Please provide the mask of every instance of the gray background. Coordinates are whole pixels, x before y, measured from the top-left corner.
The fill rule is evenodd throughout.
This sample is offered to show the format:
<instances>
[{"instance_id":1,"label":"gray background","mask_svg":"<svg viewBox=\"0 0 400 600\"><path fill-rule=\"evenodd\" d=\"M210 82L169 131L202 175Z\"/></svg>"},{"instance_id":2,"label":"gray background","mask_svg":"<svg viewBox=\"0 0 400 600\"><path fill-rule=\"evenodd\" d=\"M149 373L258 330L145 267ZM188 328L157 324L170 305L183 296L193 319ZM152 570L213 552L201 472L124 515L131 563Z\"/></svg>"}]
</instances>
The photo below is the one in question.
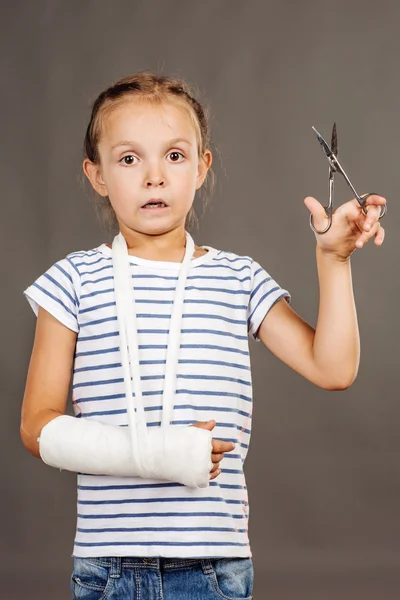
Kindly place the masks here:
<instances>
[{"instance_id":1,"label":"gray background","mask_svg":"<svg viewBox=\"0 0 400 600\"><path fill-rule=\"evenodd\" d=\"M398 182L400 7L397 1L216 1L24 1L2 2L0 19L1 113L1 245L2 266L1 423L1 599L68 599L76 505L75 475L48 468L25 451L19 438L19 416L36 320L21 292L54 262L72 251L91 248L108 239L96 221L81 175L81 147L92 101L105 86L136 70L153 69L180 76L197 85L211 108L218 189L195 237L196 242L253 256L292 294L293 308L315 325L318 303L314 240L302 198L310 194L326 202L328 165L310 127L314 125L329 138L333 120L337 121L341 162L360 192L377 191L388 198L387 239L382 249L370 244L351 259L362 342L362 360L357 382L346 392L325 392L308 383L278 361L262 344L251 343L255 400L254 430L246 470L251 506L250 531L255 567L255 599L391 599L400 596L400 547L399 422L397 342L399 338L398 299L399 223ZM350 199L345 183L337 182L337 203Z\"/></svg>"}]
</instances>

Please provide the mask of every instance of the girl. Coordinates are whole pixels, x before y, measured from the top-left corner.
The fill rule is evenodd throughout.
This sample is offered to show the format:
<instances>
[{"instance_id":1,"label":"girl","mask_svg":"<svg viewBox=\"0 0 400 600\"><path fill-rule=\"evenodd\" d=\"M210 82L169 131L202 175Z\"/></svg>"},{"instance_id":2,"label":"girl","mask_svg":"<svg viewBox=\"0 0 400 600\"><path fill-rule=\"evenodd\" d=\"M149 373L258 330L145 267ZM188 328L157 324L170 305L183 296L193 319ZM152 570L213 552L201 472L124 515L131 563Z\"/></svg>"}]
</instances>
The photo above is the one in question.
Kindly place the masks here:
<instances>
[{"instance_id":1,"label":"girl","mask_svg":"<svg viewBox=\"0 0 400 600\"><path fill-rule=\"evenodd\" d=\"M359 360L359 340L350 269L350 254L373 237L379 247L385 236L378 219L385 198L371 195L366 217L354 200L337 209L330 232L315 237L321 301L316 329L307 324L288 306L289 295L251 258L205 246L195 246L186 228L195 193L208 179L212 162L206 113L184 82L143 71L116 83L97 97L86 133L83 170L119 230L112 244L72 253L53 265L24 292L38 318L22 409L21 438L29 451L52 466L78 472L78 515L71 586L73 598L90 600L131 598L178 600L252 597L253 573L248 535L248 500L243 468L251 432L252 395L248 334L259 340L289 366L321 388L335 390L348 388L356 377ZM323 229L327 218L323 207L313 197L305 200L317 229ZM75 419L64 414L72 370Z\"/></svg>"}]
</instances>

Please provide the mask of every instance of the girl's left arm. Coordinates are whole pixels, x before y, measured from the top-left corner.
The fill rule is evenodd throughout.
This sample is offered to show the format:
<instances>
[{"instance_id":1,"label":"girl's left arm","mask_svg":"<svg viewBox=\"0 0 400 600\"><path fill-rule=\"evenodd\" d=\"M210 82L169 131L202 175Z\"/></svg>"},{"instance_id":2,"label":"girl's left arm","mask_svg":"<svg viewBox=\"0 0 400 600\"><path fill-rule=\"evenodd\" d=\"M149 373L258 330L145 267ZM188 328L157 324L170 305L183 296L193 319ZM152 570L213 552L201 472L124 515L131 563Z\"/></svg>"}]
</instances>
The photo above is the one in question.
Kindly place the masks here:
<instances>
[{"instance_id":1,"label":"girl's left arm","mask_svg":"<svg viewBox=\"0 0 400 600\"><path fill-rule=\"evenodd\" d=\"M317 244L316 254L320 296L317 324L315 329L307 323L283 300L278 301L270 310L262 322L258 332L258 337L275 355L297 372L319 387L330 390L342 390L348 388L354 381L358 371L360 352L359 334L352 282L350 257L356 248L360 248L374 236L377 247L383 243L384 231L379 222L380 206L386 203L385 199L379 196L371 196L368 200L367 218L361 211L357 202L353 200L339 207L333 216L332 228L324 235L316 234ZM313 198L306 198L305 203L313 215L314 222L316 229L323 229L326 224L325 211L319 202Z\"/></svg>"}]
</instances>

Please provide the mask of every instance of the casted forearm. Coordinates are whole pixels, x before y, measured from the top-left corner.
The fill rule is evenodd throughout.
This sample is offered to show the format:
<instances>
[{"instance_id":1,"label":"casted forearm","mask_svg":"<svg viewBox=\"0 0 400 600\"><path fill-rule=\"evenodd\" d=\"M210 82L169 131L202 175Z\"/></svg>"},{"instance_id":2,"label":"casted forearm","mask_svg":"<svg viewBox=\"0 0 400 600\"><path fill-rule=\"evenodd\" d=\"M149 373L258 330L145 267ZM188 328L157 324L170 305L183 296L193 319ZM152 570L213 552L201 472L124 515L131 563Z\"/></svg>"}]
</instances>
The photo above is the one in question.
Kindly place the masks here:
<instances>
[{"instance_id":1,"label":"casted forearm","mask_svg":"<svg viewBox=\"0 0 400 600\"><path fill-rule=\"evenodd\" d=\"M149 428L139 434L138 443L132 444L132 428L110 425L94 420L61 415L47 423L41 430L39 443L40 455L44 463L57 468L82 473L123 477L141 477L151 479L163 479L184 484L190 487L207 487L209 483L209 473L212 467L211 455L212 451L212 431L194 427L172 426Z\"/></svg>"},{"instance_id":2,"label":"casted forearm","mask_svg":"<svg viewBox=\"0 0 400 600\"><path fill-rule=\"evenodd\" d=\"M354 380L358 371L360 351L359 334L353 290L350 259L343 261L331 255L322 253L317 247L317 264L320 292L320 298L318 318L313 345L313 351L315 363L318 369L325 374L330 386L335 389L347 388Z\"/></svg>"}]
</instances>

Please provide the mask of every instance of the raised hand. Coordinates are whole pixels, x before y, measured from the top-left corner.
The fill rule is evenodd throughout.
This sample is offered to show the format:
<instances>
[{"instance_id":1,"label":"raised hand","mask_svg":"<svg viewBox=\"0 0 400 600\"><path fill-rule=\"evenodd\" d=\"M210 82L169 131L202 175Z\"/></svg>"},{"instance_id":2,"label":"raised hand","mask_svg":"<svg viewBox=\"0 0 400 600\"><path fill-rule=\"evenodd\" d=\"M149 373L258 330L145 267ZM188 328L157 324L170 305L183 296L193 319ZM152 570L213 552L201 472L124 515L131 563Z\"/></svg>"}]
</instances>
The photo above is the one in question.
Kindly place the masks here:
<instances>
[{"instance_id":1,"label":"raised hand","mask_svg":"<svg viewBox=\"0 0 400 600\"><path fill-rule=\"evenodd\" d=\"M371 238L375 237L374 242L376 246L381 246L384 240L385 232L379 220L381 206L386 205L386 199L377 195L371 195L367 200L366 207L367 217L363 212L358 202L354 199L338 207L333 214L331 229L324 235L316 234L317 244L322 251L331 254L342 260L348 259L355 249L363 247ZM308 197L303 201L313 216L314 227L319 230L324 229L328 221L324 208L315 198Z\"/></svg>"}]
</instances>

